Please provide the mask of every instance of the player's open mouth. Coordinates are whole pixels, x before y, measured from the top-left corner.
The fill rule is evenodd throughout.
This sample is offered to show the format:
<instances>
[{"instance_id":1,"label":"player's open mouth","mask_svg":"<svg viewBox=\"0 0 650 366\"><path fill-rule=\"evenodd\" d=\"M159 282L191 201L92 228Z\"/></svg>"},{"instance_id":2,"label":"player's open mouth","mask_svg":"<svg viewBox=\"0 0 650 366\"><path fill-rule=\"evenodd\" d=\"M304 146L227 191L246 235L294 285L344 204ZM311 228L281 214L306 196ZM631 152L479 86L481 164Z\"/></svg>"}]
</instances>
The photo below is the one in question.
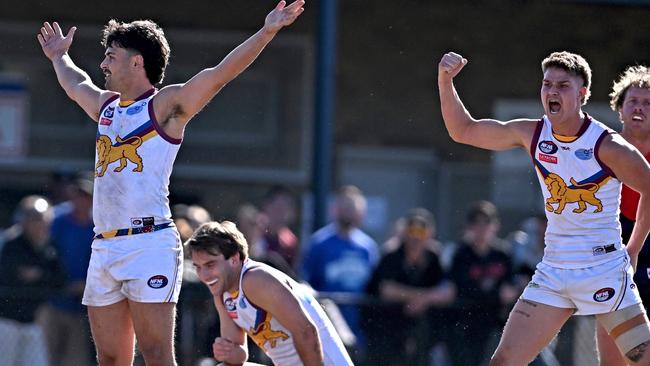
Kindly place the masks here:
<instances>
[{"instance_id":1,"label":"player's open mouth","mask_svg":"<svg viewBox=\"0 0 650 366\"><path fill-rule=\"evenodd\" d=\"M645 118L643 116L639 115L634 115L632 118L633 121L644 121Z\"/></svg>"},{"instance_id":2,"label":"player's open mouth","mask_svg":"<svg viewBox=\"0 0 650 366\"><path fill-rule=\"evenodd\" d=\"M548 103L549 110L551 114L555 114L559 113L560 109L561 109L561 105L558 101L554 100L550 100Z\"/></svg>"}]
</instances>

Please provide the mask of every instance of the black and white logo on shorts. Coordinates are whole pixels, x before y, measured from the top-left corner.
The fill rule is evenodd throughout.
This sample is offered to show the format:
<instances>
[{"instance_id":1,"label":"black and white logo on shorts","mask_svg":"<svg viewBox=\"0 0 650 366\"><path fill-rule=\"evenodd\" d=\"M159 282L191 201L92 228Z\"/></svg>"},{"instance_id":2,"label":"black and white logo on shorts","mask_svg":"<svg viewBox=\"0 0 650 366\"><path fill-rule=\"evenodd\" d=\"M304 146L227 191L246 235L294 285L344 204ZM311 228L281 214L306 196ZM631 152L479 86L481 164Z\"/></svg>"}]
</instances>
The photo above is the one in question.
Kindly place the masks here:
<instances>
[{"instance_id":1,"label":"black and white logo on shorts","mask_svg":"<svg viewBox=\"0 0 650 366\"><path fill-rule=\"evenodd\" d=\"M602 288L594 293L593 298L596 302L604 302L614 297L615 291L613 288Z\"/></svg>"},{"instance_id":2,"label":"black and white logo on shorts","mask_svg":"<svg viewBox=\"0 0 650 366\"><path fill-rule=\"evenodd\" d=\"M168 284L168 280L165 276L161 275L157 275L150 277L147 283L149 287L156 289L163 288Z\"/></svg>"},{"instance_id":3,"label":"black and white logo on shorts","mask_svg":"<svg viewBox=\"0 0 650 366\"><path fill-rule=\"evenodd\" d=\"M154 218L152 217L139 217L137 218L131 218L131 226L134 227L138 227L149 226L154 225Z\"/></svg>"}]
</instances>

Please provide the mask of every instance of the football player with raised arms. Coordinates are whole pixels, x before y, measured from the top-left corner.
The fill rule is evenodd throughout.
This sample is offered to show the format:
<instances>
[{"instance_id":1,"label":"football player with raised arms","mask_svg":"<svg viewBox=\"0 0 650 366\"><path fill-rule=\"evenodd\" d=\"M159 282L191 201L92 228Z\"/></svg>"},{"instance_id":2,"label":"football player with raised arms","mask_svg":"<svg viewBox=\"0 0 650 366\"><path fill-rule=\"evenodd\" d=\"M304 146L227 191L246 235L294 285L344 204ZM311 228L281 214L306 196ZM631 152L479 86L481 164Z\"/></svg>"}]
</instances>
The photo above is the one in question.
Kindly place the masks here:
<instances>
[{"instance_id":1,"label":"football player with raised arms","mask_svg":"<svg viewBox=\"0 0 650 366\"><path fill-rule=\"evenodd\" d=\"M650 229L650 167L638 150L615 132L581 110L590 96L591 70L586 60L579 55L567 52L554 52L542 61L543 76L540 93L545 115L539 119L519 119L508 121L473 118L463 104L452 81L467 64L468 60L455 52L444 54L438 65L438 83L443 120L454 141L490 150L503 150L520 147L529 152L540 182L548 224L545 236L545 251L532 279L511 311L499 344L489 365L524 365L530 363L553 338L571 315L593 315L614 340L631 365L650 365L650 324L633 279L636 260ZM622 245L618 213L621 182L641 193L635 226L627 246Z\"/></svg>"},{"instance_id":2,"label":"football player with raised arms","mask_svg":"<svg viewBox=\"0 0 650 366\"><path fill-rule=\"evenodd\" d=\"M173 338L175 307L180 290L182 266L182 245L172 221L167 197L171 170L187 124L222 88L248 67L281 29L293 23L303 11L304 0L297 0L289 5L283 0L266 17L263 27L228 54L218 65L204 69L185 83L165 86L159 90L155 87L162 81L171 51L162 29L152 21L142 20L125 23L112 20L105 26L102 43L105 47L105 56L100 66L105 76L105 90L94 85L88 74L75 65L68 53L77 28L73 27L65 34L58 23L44 23L37 37L45 55L52 63L60 84L65 91L98 125L96 144L96 169L93 210L95 233L83 302L87 307L98 360L101 365L132 365L135 339L147 365L175 365Z\"/></svg>"}]
</instances>

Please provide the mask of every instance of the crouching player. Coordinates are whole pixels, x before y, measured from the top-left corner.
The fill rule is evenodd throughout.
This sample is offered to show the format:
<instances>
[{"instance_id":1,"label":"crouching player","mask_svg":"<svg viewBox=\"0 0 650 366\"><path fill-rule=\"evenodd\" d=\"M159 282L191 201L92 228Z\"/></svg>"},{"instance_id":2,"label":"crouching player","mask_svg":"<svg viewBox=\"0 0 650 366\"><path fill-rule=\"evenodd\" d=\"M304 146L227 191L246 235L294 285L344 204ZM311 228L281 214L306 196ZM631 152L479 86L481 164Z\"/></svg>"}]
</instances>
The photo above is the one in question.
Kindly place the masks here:
<instances>
[{"instance_id":1,"label":"crouching player","mask_svg":"<svg viewBox=\"0 0 650 366\"><path fill-rule=\"evenodd\" d=\"M247 333L276 365L353 365L334 327L323 310L307 288L297 283L281 272L248 258L248 245L243 235L231 221L207 223L198 228L185 245L190 254L200 280L207 285L212 295L220 320L220 336L215 339L213 350L215 359L226 364L244 364L248 357L245 339Z\"/></svg>"}]
</instances>

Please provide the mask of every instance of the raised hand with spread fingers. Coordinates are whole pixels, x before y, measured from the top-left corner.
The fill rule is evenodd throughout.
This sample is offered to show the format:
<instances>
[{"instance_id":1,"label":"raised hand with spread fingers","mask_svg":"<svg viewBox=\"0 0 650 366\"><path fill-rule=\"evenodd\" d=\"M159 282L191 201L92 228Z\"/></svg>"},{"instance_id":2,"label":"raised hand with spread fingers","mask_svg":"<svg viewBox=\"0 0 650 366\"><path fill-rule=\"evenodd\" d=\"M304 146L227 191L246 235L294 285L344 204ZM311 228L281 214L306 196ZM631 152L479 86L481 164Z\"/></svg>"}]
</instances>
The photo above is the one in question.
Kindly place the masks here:
<instances>
[{"instance_id":1,"label":"raised hand with spread fingers","mask_svg":"<svg viewBox=\"0 0 650 366\"><path fill-rule=\"evenodd\" d=\"M277 5L266 17L264 28L269 32L276 33L283 27L287 26L293 23L304 10L305 0L297 0L288 6L286 6L286 1L282 0Z\"/></svg>"},{"instance_id":2,"label":"raised hand with spread fingers","mask_svg":"<svg viewBox=\"0 0 650 366\"><path fill-rule=\"evenodd\" d=\"M74 35L76 31L76 27L72 27L65 36L58 22L54 22L51 26L49 22L45 22L41 28L37 38L42 48L45 55L52 61L55 57L60 57L67 52L73 40Z\"/></svg>"}]
</instances>

